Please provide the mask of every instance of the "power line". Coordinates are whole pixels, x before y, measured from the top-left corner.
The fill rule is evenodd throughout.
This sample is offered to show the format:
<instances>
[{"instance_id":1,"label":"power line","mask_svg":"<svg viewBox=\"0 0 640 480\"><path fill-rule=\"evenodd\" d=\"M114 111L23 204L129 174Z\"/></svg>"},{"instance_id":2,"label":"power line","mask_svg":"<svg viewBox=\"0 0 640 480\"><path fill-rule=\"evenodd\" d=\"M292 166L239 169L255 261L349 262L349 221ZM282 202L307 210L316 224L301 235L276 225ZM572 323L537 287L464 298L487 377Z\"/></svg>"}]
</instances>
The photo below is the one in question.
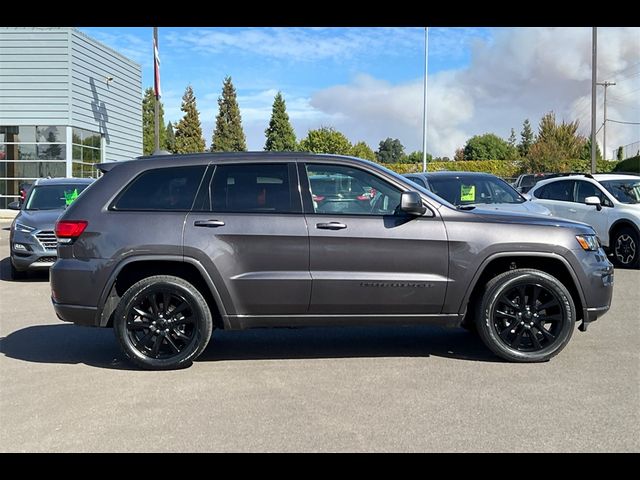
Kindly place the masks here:
<instances>
[{"instance_id":1,"label":"power line","mask_svg":"<svg viewBox=\"0 0 640 480\"><path fill-rule=\"evenodd\" d=\"M640 125L640 122L632 122L620 121L611 119L607 119L607 121L622 124L639 125Z\"/></svg>"}]
</instances>

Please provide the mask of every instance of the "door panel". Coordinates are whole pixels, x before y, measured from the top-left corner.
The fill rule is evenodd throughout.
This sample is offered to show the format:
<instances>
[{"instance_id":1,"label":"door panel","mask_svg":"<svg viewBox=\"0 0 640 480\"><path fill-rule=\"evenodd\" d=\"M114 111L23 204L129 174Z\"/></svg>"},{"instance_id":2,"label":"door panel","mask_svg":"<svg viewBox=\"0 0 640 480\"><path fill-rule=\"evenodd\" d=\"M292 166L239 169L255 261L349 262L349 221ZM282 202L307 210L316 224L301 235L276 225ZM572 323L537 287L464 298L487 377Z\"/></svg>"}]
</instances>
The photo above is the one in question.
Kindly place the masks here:
<instances>
[{"instance_id":1,"label":"door panel","mask_svg":"<svg viewBox=\"0 0 640 480\"><path fill-rule=\"evenodd\" d=\"M446 233L441 218L416 218L395 216L366 218L362 217L311 215L306 218L309 224L310 244L310 267L313 284L310 313L381 314L419 314L440 313L446 292L448 268L448 251ZM317 223L339 222L347 226L343 229L333 230L315 228Z\"/></svg>"},{"instance_id":2,"label":"door panel","mask_svg":"<svg viewBox=\"0 0 640 480\"><path fill-rule=\"evenodd\" d=\"M307 226L302 210L295 166L290 161L271 164L218 164L207 187L197 195L195 210L186 217L184 239L184 255L197 257L209 271L218 286L228 314L272 315L277 314L302 314L307 312L311 293L311 277L309 271L309 242Z\"/></svg>"},{"instance_id":3,"label":"door panel","mask_svg":"<svg viewBox=\"0 0 640 480\"><path fill-rule=\"evenodd\" d=\"M310 269L313 285L309 312L313 314L432 314L441 312L448 280L448 246L444 224L436 213L431 217L415 217L396 213L401 191L378 176L358 168L337 165L308 163L300 169L301 182L310 240Z\"/></svg>"}]
</instances>

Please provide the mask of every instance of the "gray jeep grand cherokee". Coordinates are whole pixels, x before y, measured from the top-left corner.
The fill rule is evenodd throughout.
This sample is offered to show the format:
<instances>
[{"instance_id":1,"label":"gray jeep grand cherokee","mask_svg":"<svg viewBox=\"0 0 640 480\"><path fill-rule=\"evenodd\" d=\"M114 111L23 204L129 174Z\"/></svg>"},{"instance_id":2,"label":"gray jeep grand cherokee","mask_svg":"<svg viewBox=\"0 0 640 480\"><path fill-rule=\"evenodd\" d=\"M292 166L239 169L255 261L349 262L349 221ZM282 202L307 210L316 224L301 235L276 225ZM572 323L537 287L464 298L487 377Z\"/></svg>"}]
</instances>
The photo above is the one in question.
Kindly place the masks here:
<instances>
[{"instance_id":1,"label":"gray jeep grand cherokee","mask_svg":"<svg viewBox=\"0 0 640 480\"><path fill-rule=\"evenodd\" d=\"M613 269L590 226L554 218L455 207L397 174L369 161L330 155L259 153L164 156L100 165L105 174L65 211L57 223L58 259L51 269L52 300L56 313L63 320L91 326L112 327L126 356L142 368L165 369L187 366L207 347L213 328L236 329L263 327L380 324L403 325L423 323L474 329L492 352L512 362L544 362L561 351L568 342L578 321L581 330L609 309L612 295Z\"/></svg>"}]
</instances>

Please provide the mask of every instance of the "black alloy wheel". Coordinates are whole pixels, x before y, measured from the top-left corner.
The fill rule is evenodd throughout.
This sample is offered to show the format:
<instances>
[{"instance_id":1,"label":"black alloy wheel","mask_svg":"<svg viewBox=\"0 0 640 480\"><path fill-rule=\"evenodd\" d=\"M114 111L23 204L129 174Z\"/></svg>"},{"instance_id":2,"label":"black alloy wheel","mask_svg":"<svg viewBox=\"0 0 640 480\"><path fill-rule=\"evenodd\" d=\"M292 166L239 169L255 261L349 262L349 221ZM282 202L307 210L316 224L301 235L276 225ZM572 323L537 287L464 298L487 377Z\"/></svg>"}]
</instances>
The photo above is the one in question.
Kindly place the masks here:
<instances>
[{"instance_id":1,"label":"black alloy wheel","mask_svg":"<svg viewBox=\"0 0 640 480\"><path fill-rule=\"evenodd\" d=\"M537 362L546 361L558 353L565 347L572 335L576 320L575 306L571 295L565 286L556 278L545 272L533 269L514 269L496 276L487 283L481 301L477 302L475 320L478 334L488 348L503 359L519 362Z\"/></svg>"},{"instance_id":2,"label":"black alloy wheel","mask_svg":"<svg viewBox=\"0 0 640 480\"><path fill-rule=\"evenodd\" d=\"M153 276L141 280L129 288L122 297L114 315L114 331L126 356L135 364L146 369L170 369L186 367L203 351L210 339L213 327L212 317L207 303L201 294L193 285L181 278L170 276Z\"/></svg>"}]
</instances>

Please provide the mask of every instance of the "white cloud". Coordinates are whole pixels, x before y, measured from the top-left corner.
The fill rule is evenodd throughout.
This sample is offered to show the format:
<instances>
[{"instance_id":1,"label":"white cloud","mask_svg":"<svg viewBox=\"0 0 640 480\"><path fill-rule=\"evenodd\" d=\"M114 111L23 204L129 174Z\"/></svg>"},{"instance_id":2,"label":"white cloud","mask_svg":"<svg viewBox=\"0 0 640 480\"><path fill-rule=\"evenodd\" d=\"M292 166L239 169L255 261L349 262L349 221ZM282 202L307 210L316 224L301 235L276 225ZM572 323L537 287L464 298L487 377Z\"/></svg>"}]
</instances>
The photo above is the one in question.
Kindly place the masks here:
<instances>
[{"instance_id":1,"label":"white cloud","mask_svg":"<svg viewBox=\"0 0 640 480\"><path fill-rule=\"evenodd\" d=\"M553 109L559 118L580 120L583 133L587 134L590 127L591 28L519 28L499 30L491 41L475 41L472 51L472 62L468 68L455 71L441 72L429 76L428 150L434 154L451 156L471 135L492 132L507 137L512 126L519 133L524 118L529 118L534 126L544 113ZM349 84L335 86L316 92L309 103L315 110L331 115L335 126L345 132L352 140L363 139L373 146L388 136L400 138L408 150L420 149L422 142L422 79L407 83L394 85L366 75L358 75ZM640 118L640 28L599 28L599 80L615 80L619 84L609 90L608 118L638 122ZM640 126L607 124L607 147L610 156L613 147L640 140ZM602 99L598 103L598 124L602 121Z\"/></svg>"}]
</instances>

